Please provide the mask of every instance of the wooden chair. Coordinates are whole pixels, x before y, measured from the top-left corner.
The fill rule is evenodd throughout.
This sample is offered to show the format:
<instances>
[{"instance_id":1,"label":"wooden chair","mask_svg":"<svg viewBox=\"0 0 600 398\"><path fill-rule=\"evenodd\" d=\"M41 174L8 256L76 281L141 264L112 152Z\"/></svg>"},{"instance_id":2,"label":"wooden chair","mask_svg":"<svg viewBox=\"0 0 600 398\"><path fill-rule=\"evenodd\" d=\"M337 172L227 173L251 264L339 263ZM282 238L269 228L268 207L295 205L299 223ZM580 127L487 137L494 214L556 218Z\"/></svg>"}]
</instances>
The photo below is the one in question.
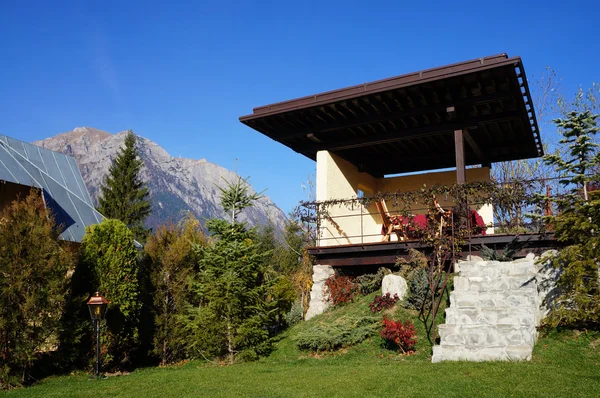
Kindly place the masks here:
<instances>
[{"instance_id":1,"label":"wooden chair","mask_svg":"<svg viewBox=\"0 0 600 398\"><path fill-rule=\"evenodd\" d=\"M382 242L390 241L392 233L395 233L399 240L403 240L407 239L407 237L401 217L395 216L391 216L388 210L384 199L383 198L375 203L378 211L382 219L383 226L382 231L384 235Z\"/></svg>"},{"instance_id":2,"label":"wooden chair","mask_svg":"<svg viewBox=\"0 0 600 398\"><path fill-rule=\"evenodd\" d=\"M438 203L435 197L433 200L433 214L430 215L433 220L437 223L439 229L436 234L436 236L440 236L444 231L447 226L451 224L452 210L444 210L440 204Z\"/></svg>"}]
</instances>

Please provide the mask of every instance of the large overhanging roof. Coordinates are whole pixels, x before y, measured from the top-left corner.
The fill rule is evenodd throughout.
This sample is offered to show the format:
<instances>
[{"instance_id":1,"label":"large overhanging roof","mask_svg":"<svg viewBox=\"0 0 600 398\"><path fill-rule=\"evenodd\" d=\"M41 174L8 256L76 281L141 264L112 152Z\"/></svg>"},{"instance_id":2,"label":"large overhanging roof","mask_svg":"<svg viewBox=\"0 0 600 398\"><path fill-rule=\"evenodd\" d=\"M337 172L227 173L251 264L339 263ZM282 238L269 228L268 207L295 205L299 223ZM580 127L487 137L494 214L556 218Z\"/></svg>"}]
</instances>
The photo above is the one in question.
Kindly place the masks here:
<instances>
[{"instance_id":1,"label":"large overhanging roof","mask_svg":"<svg viewBox=\"0 0 600 398\"><path fill-rule=\"evenodd\" d=\"M465 142L465 161L467 165L482 164L543 156L543 150L530 93L521 59L502 54L422 71L297 99L254 108L252 115L240 117L240 121L265 135L314 160L319 150L331 151L357 166L359 170L377 176L452 167L456 166L454 139L454 131L462 129Z\"/></svg>"}]
</instances>

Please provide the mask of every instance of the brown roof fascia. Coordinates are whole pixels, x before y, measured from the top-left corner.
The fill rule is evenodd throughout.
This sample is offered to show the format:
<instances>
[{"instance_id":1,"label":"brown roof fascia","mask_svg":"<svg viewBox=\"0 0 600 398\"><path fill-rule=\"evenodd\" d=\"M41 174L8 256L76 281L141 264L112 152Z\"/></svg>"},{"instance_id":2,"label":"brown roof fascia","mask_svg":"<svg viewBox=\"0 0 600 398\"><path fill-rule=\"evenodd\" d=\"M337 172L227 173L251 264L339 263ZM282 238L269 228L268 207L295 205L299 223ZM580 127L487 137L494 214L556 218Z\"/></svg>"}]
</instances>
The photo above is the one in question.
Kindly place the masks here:
<instances>
[{"instance_id":1,"label":"brown roof fascia","mask_svg":"<svg viewBox=\"0 0 600 398\"><path fill-rule=\"evenodd\" d=\"M366 95L425 83L493 68L512 64L516 66L521 64L521 57L508 58L507 53L491 56L411 73L363 84L313 95L253 108L253 114L240 117L241 122L294 110L302 109L326 104L336 101L346 100Z\"/></svg>"}]
</instances>

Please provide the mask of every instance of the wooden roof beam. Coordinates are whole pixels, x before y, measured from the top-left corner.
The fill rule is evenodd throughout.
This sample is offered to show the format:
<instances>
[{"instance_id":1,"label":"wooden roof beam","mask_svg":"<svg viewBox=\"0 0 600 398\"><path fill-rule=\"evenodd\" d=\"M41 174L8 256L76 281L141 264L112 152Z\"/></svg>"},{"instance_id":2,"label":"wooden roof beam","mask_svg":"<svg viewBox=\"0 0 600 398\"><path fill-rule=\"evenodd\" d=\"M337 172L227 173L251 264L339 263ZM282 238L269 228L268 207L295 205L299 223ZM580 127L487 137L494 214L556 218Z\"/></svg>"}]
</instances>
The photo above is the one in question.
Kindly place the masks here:
<instances>
[{"instance_id":1,"label":"wooden roof beam","mask_svg":"<svg viewBox=\"0 0 600 398\"><path fill-rule=\"evenodd\" d=\"M299 137L303 137L310 133L316 134L342 130L346 128L366 125L379 122L392 121L400 118L421 115L421 114L445 112L448 107L453 106L458 107L470 105L475 101L477 103L485 103L501 101L511 98L512 94L509 92L501 92L474 98L468 98L456 101L443 103L421 108L411 109L403 111L398 111L390 115L380 116L373 117L370 113L366 113L366 115L356 119L347 119L334 125L326 124L308 129L301 129L294 132L275 134L280 140ZM365 112L366 112L364 105L362 107L358 102L353 105ZM338 106L344 106L342 102ZM319 119L323 120L320 116Z\"/></svg>"},{"instance_id":2,"label":"wooden roof beam","mask_svg":"<svg viewBox=\"0 0 600 398\"><path fill-rule=\"evenodd\" d=\"M404 140L420 136L437 135L451 132L457 130L471 130L477 128L479 124L511 119L517 117L517 112L509 112L461 121L457 121L436 125L398 130L392 132L360 137L340 141L326 142L321 136L320 139L325 142L321 145L306 147L300 147L297 151L306 151L311 149L315 151L323 150L334 151L339 151L373 145L385 144Z\"/></svg>"},{"instance_id":3,"label":"wooden roof beam","mask_svg":"<svg viewBox=\"0 0 600 398\"><path fill-rule=\"evenodd\" d=\"M472 136L469 132L465 130L463 134L464 139L467 143L473 152L480 161L484 163L485 159L483 152L475 141Z\"/></svg>"}]
</instances>

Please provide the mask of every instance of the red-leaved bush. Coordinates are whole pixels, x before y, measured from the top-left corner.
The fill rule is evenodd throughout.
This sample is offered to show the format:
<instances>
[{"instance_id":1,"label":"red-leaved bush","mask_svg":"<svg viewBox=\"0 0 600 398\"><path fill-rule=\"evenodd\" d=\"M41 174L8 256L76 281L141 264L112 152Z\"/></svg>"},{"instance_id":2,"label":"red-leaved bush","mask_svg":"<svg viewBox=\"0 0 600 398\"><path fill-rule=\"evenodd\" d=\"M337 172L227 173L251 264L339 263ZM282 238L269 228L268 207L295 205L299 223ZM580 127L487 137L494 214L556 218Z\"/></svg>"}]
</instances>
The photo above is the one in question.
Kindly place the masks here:
<instances>
[{"instance_id":1,"label":"red-leaved bush","mask_svg":"<svg viewBox=\"0 0 600 398\"><path fill-rule=\"evenodd\" d=\"M369 306L372 312L379 312L384 309L388 309L392 307L400 299L396 293L393 297L389 292L382 296L377 295L374 299L373 303L369 304Z\"/></svg>"},{"instance_id":2,"label":"red-leaved bush","mask_svg":"<svg viewBox=\"0 0 600 398\"><path fill-rule=\"evenodd\" d=\"M400 321L393 321L384 316L383 321L383 328L380 332L381 337L389 344L397 346L403 353L409 353L413 351L417 341L416 338L416 331L413 323L409 321L405 321L404 324Z\"/></svg>"},{"instance_id":3,"label":"red-leaved bush","mask_svg":"<svg viewBox=\"0 0 600 398\"><path fill-rule=\"evenodd\" d=\"M335 305L353 301L354 297L359 292L359 286L355 283L351 277L339 275L332 275L325 281L327 301Z\"/></svg>"}]
</instances>

